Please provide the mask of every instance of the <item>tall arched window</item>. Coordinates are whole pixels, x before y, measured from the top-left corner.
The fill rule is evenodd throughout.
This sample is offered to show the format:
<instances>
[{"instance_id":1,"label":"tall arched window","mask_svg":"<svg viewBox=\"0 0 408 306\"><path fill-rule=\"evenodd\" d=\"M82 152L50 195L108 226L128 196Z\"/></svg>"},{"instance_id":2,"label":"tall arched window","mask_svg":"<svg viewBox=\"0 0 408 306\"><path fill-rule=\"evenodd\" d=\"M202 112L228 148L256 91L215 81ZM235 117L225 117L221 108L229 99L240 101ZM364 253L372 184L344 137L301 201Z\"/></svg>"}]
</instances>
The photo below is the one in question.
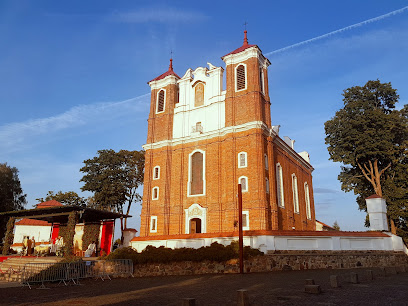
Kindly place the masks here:
<instances>
[{"instance_id":1,"label":"tall arched window","mask_svg":"<svg viewBox=\"0 0 408 306\"><path fill-rule=\"evenodd\" d=\"M286 206L284 204L284 194L283 179L282 168L280 164L278 163L276 166L276 176L277 190L277 194L278 206L282 207Z\"/></svg>"},{"instance_id":2,"label":"tall arched window","mask_svg":"<svg viewBox=\"0 0 408 306\"><path fill-rule=\"evenodd\" d=\"M165 105L165 92L164 90L160 90L157 96L157 108L156 113L159 113L164 111Z\"/></svg>"},{"instance_id":3,"label":"tall arched window","mask_svg":"<svg viewBox=\"0 0 408 306\"><path fill-rule=\"evenodd\" d=\"M153 180L156 180L160 178L160 166L155 166L153 170Z\"/></svg>"},{"instance_id":4,"label":"tall arched window","mask_svg":"<svg viewBox=\"0 0 408 306\"><path fill-rule=\"evenodd\" d=\"M152 200L158 200L159 198L159 187L154 187L152 190Z\"/></svg>"},{"instance_id":5,"label":"tall arched window","mask_svg":"<svg viewBox=\"0 0 408 306\"><path fill-rule=\"evenodd\" d=\"M304 184L305 196L306 210L307 218L310 219L311 219L311 214L310 197L308 184L306 181Z\"/></svg>"},{"instance_id":6,"label":"tall arched window","mask_svg":"<svg viewBox=\"0 0 408 306\"><path fill-rule=\"evenodd\" d=\"M299 213L299 206L298 193L297 178L295 174L292 174L292 185L293 199L294 211L295 213Z\"/></svg>"},{"instance_id":7,"label":"tall arched window","mask_svg":"<svg viewBox=\"0 0 408 306\"><path fill-rule=\"evenodd\" d=\"M239 184L241 184L241 188L242 192L247 192L248 190L248 178L245 176L241 176L239 179Z\"/></svg>"},{"instance_id":8,"label":"tall arched window","mask_svg":"<svg viewBox=\"0 0 408 306\"><path fill-rule=\"evenodd\" d=\"M266 193L269 193L270 192L269 185L269 179L267 178L265 178L266 189Z\"/></svg>"},{"instance_id":9,"label":"tall arched window","mask_svg":"<svg viewBox=\"0 0 408 306\"><path fill-rule=\"evenodd\" d=\"M194 106L196 107L204 105L204 84L201 82L195 86L195 95Z\"/></svg>"},{"instance_id":10,"label":"tall arched window","mask_svg":"<svg viewBox=\"0 0 408 306\"><path fill-rule=\"evenodd\" d=\"M200 195L204 194L204 155L202 152L198 151L190 155L190 167L189 179L190 177L189 186L189 195Z\"/></svg>"},{"instance_id":11,"label":"tall arched window","mask_svg":"<svg viewBox=\"0 0 408 306\"><path fill-rule=\"evenodd\" d=\"M236 89L237 91L242 90L246 88L246 67L242 64L241 64L237 66L236 71Z\"/></svg>"},{"instance_id":12,"label":"tall arched window","mask_svg":"<svg viewBox=\"0 0 408 306\"><path fill-rule=\"evenodd\" d=\"M238 168L243 168L247 167L247 153L245 152L241 152L239 153L238 154Z\"/></svg>"},{"instance_id":13,"label":"tall arched window","mask_svg":"<svg viewBox=\"0 0 408 306\"><path fill-rule=\"evenodd\" d=\"M267 154L264 154L264 157L265 169L268 170L268 158Z\"/></svg>"},{"instance_id":14,"label":"tall arched window","mask_svg":"<svg viewBox=\"0 0 408 306\"><path fill-rule=\"evenodd\" d=\"M262 93L266 92L264 90L264 75L263 70L264 69L260 68L260 75L259 73L260 79L260 89Z\"/></svg>"}]
</instances>

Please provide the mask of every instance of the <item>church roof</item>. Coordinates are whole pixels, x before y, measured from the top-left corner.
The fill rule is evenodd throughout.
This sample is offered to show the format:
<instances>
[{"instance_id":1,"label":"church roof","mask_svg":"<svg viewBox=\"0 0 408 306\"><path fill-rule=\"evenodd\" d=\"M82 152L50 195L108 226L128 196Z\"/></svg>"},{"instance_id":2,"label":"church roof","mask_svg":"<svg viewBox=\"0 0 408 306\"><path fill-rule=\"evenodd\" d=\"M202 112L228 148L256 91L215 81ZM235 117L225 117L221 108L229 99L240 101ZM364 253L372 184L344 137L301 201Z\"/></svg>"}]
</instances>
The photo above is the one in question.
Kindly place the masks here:
<instances>
[{"instance_id":1,"label":"church roof","mask_svg":"<svg viewBox=\"0 0 408 306\"><path fill-rule=\"evenodd\" d=\"M221 57L222 59L227 56L232 54L236 54L241 52L247 49L255 46L256 47L258 46L254 44L249 44L248 41L247 36L247 32L245 29L244 34L244 41L242 46L231 52Z\"/></svg>"},{"instance_id":2,"label":"church roof","mask_svg":"<svg viewBox=\"0 0 408 306\"><path fill-rule=\"evenodd\" d=\"M51 223L48 222L43 220L27 219L21 219L21 220L16 222L15 225L23 225L40 226L51 226Z\"/></svg>"},{"instance_id":3,"label":"church roof","mask_svg":"<svg viewBox=\"0 0 408 306\"><path fill-rule=\"evenodd\" d=\"M163 79L168 76L173 75L179 79L181 78L173 71L172 59L170 59L170 63L168 71L167 71L159 76L155 78L148 82L149 83L155 81L157 81Z\"/></svg>"},{"instance_id":4,"label":"church roof","mask_svg":"<svg viewBox=\"0 0 408 306\"><path fill-rule=\"evenodd\" d=\"M43 202L36 205L36 208L44 208L53 207L62 206L64 205L59 202L55 200L51 200L49 201Z\"/></svg>"}]
</instances>

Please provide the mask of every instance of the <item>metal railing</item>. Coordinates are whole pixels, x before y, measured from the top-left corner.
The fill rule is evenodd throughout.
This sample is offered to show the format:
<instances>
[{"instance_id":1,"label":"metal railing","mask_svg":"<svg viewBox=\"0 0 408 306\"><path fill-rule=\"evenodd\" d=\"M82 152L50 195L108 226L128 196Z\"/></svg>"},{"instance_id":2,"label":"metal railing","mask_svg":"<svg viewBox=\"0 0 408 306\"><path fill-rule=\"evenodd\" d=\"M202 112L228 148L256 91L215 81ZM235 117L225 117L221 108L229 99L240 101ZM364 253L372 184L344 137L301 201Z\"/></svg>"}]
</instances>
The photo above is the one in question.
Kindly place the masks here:
<instances>
[{"instance_id":1,"label":"metal railing","mask_svg":"<svg viewBox=\"0 0 408 306\"><path fill-rule=\"evenodd\" d=\"M110 277L127 276L133 276L133 263L131 260L123 259L115 260L80 261L69 263L28 263L24 265L22 272L21 283L27 286L31 289L31 285L37 283L41 283L40 288L45 288L45 282L56 282L58 281L66 285L71 282L77 285L80 279L89 278L101 279L103 280L112 278Z\"/></svg>"}]
</instances>

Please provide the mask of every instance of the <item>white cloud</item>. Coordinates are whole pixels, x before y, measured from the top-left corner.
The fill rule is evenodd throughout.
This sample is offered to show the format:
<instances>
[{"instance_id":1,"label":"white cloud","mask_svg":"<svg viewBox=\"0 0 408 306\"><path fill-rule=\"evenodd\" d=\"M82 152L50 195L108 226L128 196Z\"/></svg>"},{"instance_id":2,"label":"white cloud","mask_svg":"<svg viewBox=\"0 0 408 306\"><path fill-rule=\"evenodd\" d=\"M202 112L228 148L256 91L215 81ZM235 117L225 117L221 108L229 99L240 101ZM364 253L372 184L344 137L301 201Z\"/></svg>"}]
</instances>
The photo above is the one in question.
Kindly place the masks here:
<instances>
[{"instance_id":1,"label":"white cloud","mask_svg":"<svg viewBox=\"0 0 408 306\"><path fill-rule=\"evenodd\" d=\"M2 145L2 153L11 152L18 150L26 146L26 143L32 141L32 138L40 135L53 134L57 132L97 122L101 124L106 120L117 118L130 112L141 112L145 111L149 104L149 98L150 94L146 94L137 97L117 102L105 102L76 106L61 114L45 118L32 119L24 122L19 122L7 124L0 127L0 142Z\"/></svg>"},{"instance_id":2,"label":"white cloud","mask_svg":"<svg viewBox=\"0 0 408 306\"><path fill-rule=\"evenodd\" d=\"M145 23L149 22L166 23L175 23L179 22L183 23L190 22L199 22L208 19L208 17L200 12L194 11L182 10L171 8L142 8L136 11L128 12L116 12L110 17L114 21L129 23Z\"/></svg>"}]
</instances>

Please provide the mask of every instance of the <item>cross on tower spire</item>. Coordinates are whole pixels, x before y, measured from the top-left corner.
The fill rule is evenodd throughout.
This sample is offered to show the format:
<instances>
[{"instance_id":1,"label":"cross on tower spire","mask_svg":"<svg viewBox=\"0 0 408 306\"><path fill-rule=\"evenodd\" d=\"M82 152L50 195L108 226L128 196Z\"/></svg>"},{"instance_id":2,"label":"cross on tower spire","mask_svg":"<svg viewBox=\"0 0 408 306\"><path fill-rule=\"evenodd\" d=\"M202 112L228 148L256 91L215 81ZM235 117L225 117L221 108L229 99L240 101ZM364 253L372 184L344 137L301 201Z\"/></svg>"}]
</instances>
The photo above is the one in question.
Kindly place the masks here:
<instances>
[{"instance_id":1,"label":"cross on tower spire","mask_svg":"<svg viewBox=\"0 0 408 306\"><path fill-rule=\"evenodd\" d=\"M169 71L173 71L173 66L172 61L173 63L172 54L173 56L173 52L171 49L170 54L171 54L169 67Z\"/></svg>"},{"instance_id":2,"label":"cross on tower spire","mask_svg":"<svg viewBox=\"0 0 408 306\"><path fill-rule=\"evenodd\" d=\"M245 27L244 34L244 41L243 45L248 45L247 32L246 28L248 23L245 21L244 26Z\"/></svg>"}]
</instances>

